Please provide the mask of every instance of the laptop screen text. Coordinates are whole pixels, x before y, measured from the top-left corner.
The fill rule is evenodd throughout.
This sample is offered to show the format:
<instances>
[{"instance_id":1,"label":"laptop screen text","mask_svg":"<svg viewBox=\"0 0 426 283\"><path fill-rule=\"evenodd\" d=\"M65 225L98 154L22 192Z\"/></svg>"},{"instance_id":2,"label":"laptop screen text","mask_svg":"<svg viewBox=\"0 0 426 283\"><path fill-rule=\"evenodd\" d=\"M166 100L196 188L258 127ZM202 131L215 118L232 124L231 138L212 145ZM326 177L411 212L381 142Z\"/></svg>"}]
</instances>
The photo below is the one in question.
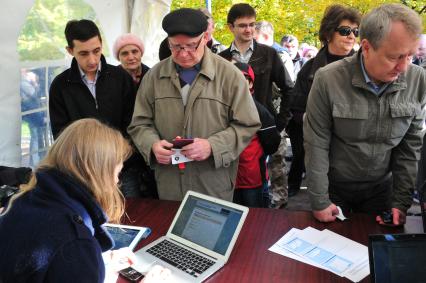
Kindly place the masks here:
<instances>
[{"instance_id":1,"label":"laptop screen text","mask_svg":"<svg viewBox=\"0 0 426 283\"><path fill-rule=\"evenodd\" d=\"M184 206L179 217L176 222L172 230L172 234L180 237L220 254L225 255L243 213L242 211L192 196L189 197Z\"/></svg>"}]
</instances>

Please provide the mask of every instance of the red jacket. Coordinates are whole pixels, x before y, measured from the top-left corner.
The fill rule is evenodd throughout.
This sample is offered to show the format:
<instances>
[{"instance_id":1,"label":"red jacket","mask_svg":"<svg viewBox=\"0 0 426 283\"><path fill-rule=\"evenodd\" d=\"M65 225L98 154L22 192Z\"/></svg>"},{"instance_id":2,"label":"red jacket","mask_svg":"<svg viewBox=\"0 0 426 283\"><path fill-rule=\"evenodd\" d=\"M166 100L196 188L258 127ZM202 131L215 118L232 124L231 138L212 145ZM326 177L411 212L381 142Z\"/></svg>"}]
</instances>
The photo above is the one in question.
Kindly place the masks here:
<instances>
[{"instance_id":1,"label":"red jacket","mask_svg":"<svg viewBox=\"0 0 426 283\"><path fill-rule=\"evenodd\" d=\"M263 183L262 174L267 179L268 179L265 159L263 158L264 154L261 144L257 135L255 135L249 144L239 156L239 164L236 182L236 189L251 189L255 188L262 187Z\"/></svg>"}]
</instances>

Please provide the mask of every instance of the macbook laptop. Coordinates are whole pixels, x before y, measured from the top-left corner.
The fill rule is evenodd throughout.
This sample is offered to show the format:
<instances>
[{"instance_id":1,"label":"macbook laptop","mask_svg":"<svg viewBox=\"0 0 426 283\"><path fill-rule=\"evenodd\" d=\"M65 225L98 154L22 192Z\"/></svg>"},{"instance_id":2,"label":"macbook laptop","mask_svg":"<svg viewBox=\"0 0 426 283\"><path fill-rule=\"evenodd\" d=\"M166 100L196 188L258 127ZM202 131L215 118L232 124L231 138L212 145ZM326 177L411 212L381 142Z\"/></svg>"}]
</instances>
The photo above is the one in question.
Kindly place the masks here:
<instances>
[{"instance_id":1,"label":"macbook laptop","mask_svg":"<svg viewBox=\"0 0 426 283\"><path fill-rule=\"evenodd\" d=\"M419 283L426 283L426 234L386 234L382 235L369 235L369 256L371 280L372 283L398 283L402 282Z\"/></svg>"},{"instance_id":2,"label":"macbook laptop","mask_svg":"<svg viewBox=\"0 0 426 283\"><path fill-rule=\"evenodd\" d=\"M136 252L137 262L133 267L140 272L146 272L156 263L172 270L172 282L201 282L217 271L227 262L248 213L248 208L243 206L194 192L188 191L166 235L153 242Z\"/></svg>"}]
</instances>

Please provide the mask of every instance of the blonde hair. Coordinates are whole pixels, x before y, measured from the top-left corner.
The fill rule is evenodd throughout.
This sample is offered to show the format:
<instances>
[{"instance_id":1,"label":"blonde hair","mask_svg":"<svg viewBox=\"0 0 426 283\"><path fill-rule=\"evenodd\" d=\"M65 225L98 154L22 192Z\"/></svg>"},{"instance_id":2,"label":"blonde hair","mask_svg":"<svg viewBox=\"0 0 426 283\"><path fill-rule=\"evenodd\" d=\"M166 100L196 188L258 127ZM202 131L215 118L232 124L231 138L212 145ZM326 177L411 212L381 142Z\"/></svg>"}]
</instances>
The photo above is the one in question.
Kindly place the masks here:
<instances>
[{"instance_id":1,"label":"blonde hair","mask_svg":"<svg viewBox=\"0 0 426 283\"><path fill-rule=\"evenodd\" d=\"M111 222L118 223L124 212L124 198L114 180L114 172L117 166L129 157L132 150L130 145L123 137L120 132L107 126L95 119L88 118L79 120L71 124L62 132L49 150L46 156L39 165L36 171L54 168L62 172L75 178L87 187L89 192L100 205L108 217ZM15 199L26 192L30 191L36 186L37 180L34 173L28 184L21 186L22 193L18 194Z\"/></svg>"}]
</instances>

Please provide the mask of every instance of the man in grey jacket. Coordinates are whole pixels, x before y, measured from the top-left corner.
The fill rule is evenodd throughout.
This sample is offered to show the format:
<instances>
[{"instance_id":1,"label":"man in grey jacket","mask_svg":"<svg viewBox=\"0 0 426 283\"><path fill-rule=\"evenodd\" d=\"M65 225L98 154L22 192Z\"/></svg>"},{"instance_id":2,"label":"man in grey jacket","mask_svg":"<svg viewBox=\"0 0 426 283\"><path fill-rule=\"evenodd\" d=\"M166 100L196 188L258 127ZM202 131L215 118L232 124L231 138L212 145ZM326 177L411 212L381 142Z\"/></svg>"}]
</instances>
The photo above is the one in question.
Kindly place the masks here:
<instances>
[{"instance_id":1,"label":"man in grey jacket","mask_svg":"<svg viewBox=\"0 0 426 283\"><path fill-rule=\"evenodd\" d=\"M415 186L417 167L423 135L422 126L425 115L426 73L419 67L411 64L411 60L416 51L422 28L421 19L414 11L400 4L387 4L376 8L363 18L360 26L361 50L353 56L328 65L317 72L308 100L304 126L307 177L313 215L320 221L327 222L334 221L338 212L336 206L340 206L344 211L363 212L380 215L382 211L390 210L393 214L392 221L394 225L405 224L406 212L412 203L411 193ZM382 225L384 220L378 215L377 220Z\"/></svg>"},{"instance_id":2,"label":"man in grey jacket","mask_svg":"<svg viewBox=\"0 0 426 283\"><path fill-rule=\"evenodd\" d=\"M214 54L206 46L207 40L207 20L203 13L194 9L183 8L169 13L163 20L162 25L168 36L168 45L173 55L154 66L145 76L137 95L133 118L128 130L135 144L149 165L154 167L158 190L159 199L182 200L187 190L191 190L232 201L237 172L239 155L260 127L259 117L244 76L233 64ZM183 138L193 138L193 142L183 147L180 156L171 141L179 136ZM181 160L185 157L194 161L177 164L170 164L177 159Z\"/></svg>"}]
</instances>

